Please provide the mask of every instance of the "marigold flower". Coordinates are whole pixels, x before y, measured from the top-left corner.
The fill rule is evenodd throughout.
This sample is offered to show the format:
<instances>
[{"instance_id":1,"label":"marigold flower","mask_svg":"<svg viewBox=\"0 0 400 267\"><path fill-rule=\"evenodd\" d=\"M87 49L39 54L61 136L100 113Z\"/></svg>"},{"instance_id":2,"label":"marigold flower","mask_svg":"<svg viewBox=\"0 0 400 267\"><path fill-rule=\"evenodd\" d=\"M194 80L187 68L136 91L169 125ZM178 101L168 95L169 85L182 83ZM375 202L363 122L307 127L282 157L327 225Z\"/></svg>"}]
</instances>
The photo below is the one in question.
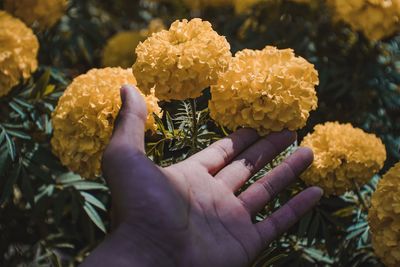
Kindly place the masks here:
<instances>
[{"instance_id":1,"label":"marigold flower","mask_svg":"<svg viewBox=\"0 0 400 267\"><path fill-rule=\"evenodd\" d=\"M196 9L202 9L210 7L217 8L215 7L220 7L231 6L234 0L183 0L183 2L185 5L186 6L193 10Z\"/></svg>"},{"instance_id":2,"label":"marigold flower","mask_svg":"<svg viewBox=\"0 0 400 267\"><path fill-rule=\"evenodd\" d=\"M273 131L279 131L285 128L295 130L304 126L309 116L309 112L317 107L317 100L315 87L318 83L318 74L313 65L308 62L303 58L295 56L292 49L286 49L280 50L271 46L267 46L262 50L252 50L246 49L237 53L230 63L228 70L219 77L217 84L211 87L211 99L209 103L210 115L217 123L233 130L239 127L248 127L256 129L260 135L265 135Z\"/></svg>"},{"instance_id":3,"label":"marigold flower","mask_svg":"<svg viewBox=\"0 0 400 267\"><path fill-rule=\"evenodd\" d=\"M350 1L346 0L328 0L328 4L333 10L335 20L341 20L349 24L355 31L360 31L369 39L375 41L388 37L399 31L400 25L400 0L354 0Z\"/></svg>"},{"instance_id":4,"label":"marigold flower","mask_svg":"<svg viewBox=\"0 0 400 267\"><path fill-rule=\"evenodd\" d=\"M156 33L160 31L165 29L165 25L161 19L157 18L150 20L148 27L145 29L141 30L141 34L145 37L149 37L150 36L154 33Z\"/></svg>"},{"instance_id":5,"label":"marigold flower","mask_svg":"<svg viewBox=\"0 0 400 267\"><path fill-rule=\"evenodd\" d=\"M73 171L87 178L91 178L100 175L101 170L100 166L103 152L108 143L111 136L115 120L121 106L120 91L120 87L125 84L131 84L136 85L136 80L132 74L130 69L114 68L105 68L103 69L92 69L87 73L76 77L66 90L63 95L59 100L58 104L52 116L52 120L54 132L51 142L53 151L60 159L62 163ZM157 103L157 99L152 95L145 97L148 113L146 125L146 129L156 130L156 126L153 114L161 115L161 111Z\"/></svg>"},{"instance_id":6,"label":"marigold flower","mask_svg":"<svg viewBox=\"0 0 400 267\"><path fill-rule=\"evenodd\" d=\"M38 63L37 60L37 55L39 47L38 41L31 29L26 26L23 22L18 19L13 17L4 11L0 11L0 92L0 97L9 93L11 89L21 81L28 79L37 68Z\"/></svg>"},{"instance_id":7,"label":"marigold flower","mask_svg":"<svg viewBox=\"0 0 400 267\"><path fill-rule=\"evenodd\" d=\"M37 22L39 29L45 29L51 27L58 22L60 18L64 15L66 8L67 4L67 0L5 0L4 5L5 10L24 21L27 25L31 25Z\"/></svg>"},{"instance_id":8,"label":"marigold flower","mask_svg":"<svg viewBox=\"0 0 400 267\"><path fill-rule=\"evenodd\" d=\"M148 28L144 29L140 31L126 31L118 33L113 36L108 40L106 45L103 50L102 59L102 65L105 67L115 67L130 68L135 61L136 57L135 49L138 44L146 39L146 37L150 36L154 33L162 30L165 28L161 19L155 19L150 22Z\"/></svg>"},{"instance_id":9,"label":"marigold flower","mask_svg":"<svg viewBox=\"0 0 400 267\"><path fill-rule=\"evenodd\" d=\"M145 38L140 32L136 31L127 31L118 33L110 38L107 43L103 51L102 60L102 65L106 67L120 67L127 68L131 67L135 60L136 59L135 48L141 41L145 40Z\"/></svg>"},{"instance_id":10,"label":"marigold flower","mask_svg":"<svg viewBox=\"0 0 400 267\"><path fill-rule=\"evenodd\" d=\"M301 179L305 181L307 185L315 185L321 187L324 191L326 195L340 195L349 190L354 188L355 184L362 185L368 182L383 166L386 156L386 152L385 147L380 139L373 134L369 134L358 128L353 127L351 124L341 124L337 122L327 122L324 124L315 125L313 133L307 135L302 142L300 146L310 147L314 153L314 160L312 165L301 175Z\"/></svg>"},{"instance_id":11,"label":"marigold flower","mask_svg":"<svg viewBox=\"0 0 400 267\"><path fill-rule=\"evenodd\" d=\"M235 0L233 1L236 13L240 14L245 12L250 9L255 5L263 1L264 0Z\"/></svg>"},{"instance_id":12,"label":"marigold flower","mask_svg":"<svg viewBox=\"0 0 400 267\"><path fill-rule=\"evenodd\" d=\"M200 96L203 89L215 83L220 72L224 71L228 65L231 58L230 46L224 37L217 34L212 28L211 23L198 19L194 19L188 22L187 20L177 21L173 23L168 31L164 30L154 34L136 48L137 59L133 67L133 72L138 81L138 85L140 89L147 93L154 87L156 96L161 100L181 100Z\"/></svg>"},{"instance_id":13,"label":"marigold flower","mask_svg":"<svg viewBox=\"0 0 400 267\"><path fill-rule=\"evenodd\" d=\"M387 267L395 267L400 266L400 183L400 163L398 163L388 171L381 179L378 183L376 191L373 194L371 200L371 207L368 212L368 217L372 238L372 245L376 254Z\"/></svg>"}]
</instances>

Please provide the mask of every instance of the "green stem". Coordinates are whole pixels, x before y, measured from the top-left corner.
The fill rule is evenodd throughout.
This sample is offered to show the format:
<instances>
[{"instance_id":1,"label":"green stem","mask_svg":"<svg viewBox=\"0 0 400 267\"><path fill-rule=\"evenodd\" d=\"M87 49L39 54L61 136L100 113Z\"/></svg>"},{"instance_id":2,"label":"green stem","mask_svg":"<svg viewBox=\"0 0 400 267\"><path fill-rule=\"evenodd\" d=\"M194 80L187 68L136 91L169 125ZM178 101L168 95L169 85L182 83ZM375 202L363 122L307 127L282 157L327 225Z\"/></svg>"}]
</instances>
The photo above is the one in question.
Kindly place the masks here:
<instances>
[{"instance_id":1,"label":"green stem","mask_svg":"<svg viewBox=\"0 0 400 267\"><path fill-rule=\"evenodd\" d=\"M197 131L198 133L197 124L197 113L196 108L197 110L196 104L196 100L194 99L190 99L191 110L192 114L192 148L195 152L196 148L197 142Z\"/></svg>"},{"instance_id":2,"label":"green stem","mask_svg":"<svg viewBox=\"0 0 400 267\"><path fill-rule=\"evenodd\" d=\"M354 192L355 192L357 196L359 201L364 209L367 210L369 209L368 205L367 205L365 200L360 191L360 188L357 183L354 179L352 181L355 189Z\"/></svg>"}]
</instances>

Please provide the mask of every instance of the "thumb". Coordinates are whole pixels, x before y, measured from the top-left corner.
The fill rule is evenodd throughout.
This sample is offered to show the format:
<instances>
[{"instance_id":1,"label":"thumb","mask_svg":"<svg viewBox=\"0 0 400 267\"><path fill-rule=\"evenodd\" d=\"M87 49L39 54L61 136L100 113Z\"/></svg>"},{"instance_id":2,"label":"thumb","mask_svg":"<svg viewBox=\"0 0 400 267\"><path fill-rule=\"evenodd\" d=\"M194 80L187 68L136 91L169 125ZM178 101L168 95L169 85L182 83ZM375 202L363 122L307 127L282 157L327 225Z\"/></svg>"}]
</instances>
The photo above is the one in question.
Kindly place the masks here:
<instances>
[{"instance_id":1,"label":"thumb","mask_svg":"<svg viewBox=\"0 0 400 267\"><path fill-rule=\"evenodd\" d=\"M114 125L114 131L110 143L110 147L115 145L120 148L122 146L126 149L135 150L135 152L144 153L144 141L145 125L147 114L146 104L143 97L137 88L131 85L123 85L120 91L122 105Z\"/></svg>"}]
</instances>

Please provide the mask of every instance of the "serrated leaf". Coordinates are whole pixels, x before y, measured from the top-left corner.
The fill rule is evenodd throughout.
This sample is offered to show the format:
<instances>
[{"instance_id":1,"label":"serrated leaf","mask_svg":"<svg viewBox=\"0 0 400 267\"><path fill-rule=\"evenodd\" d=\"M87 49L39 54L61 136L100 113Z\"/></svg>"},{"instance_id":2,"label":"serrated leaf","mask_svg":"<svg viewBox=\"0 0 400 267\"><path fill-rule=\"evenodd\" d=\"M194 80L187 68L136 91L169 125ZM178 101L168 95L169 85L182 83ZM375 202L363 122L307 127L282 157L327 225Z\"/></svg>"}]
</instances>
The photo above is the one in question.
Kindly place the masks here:
<instances>
[{"instance_id":1,"label":"serrated leaf","mask_svg":"<svg viewBox=\"0 0 400 267\"><path fill-rule=\"evenodd\" d=\"M57 182L63 184L71 183L79 181L82 181L82 179L80 175L70 172L66 173L65 173L57 177Z\"/></svg>"},{"instance_id":2,"label":"serrated leaf","mask_svg":"<svg viewBox=\"0 0 400 267\"><path fill-rule=\"evenodd\" d=\"M28 109L31 109L35 107L26 101L22 99L15 97L14 97L11 99L20 105Z\"/></svg>"},{"instance_id":3,"label":"serrated leaf","mask_svg":"<svg viewBox=\"0 0 400 267\"><path fill-rule=\"evenodd\" d=\"M104 211L106 211L106 208L102 202L92 195L86 192L80 192L80 193L85 200L94 206Z\"/></svg>"},{"instance_id":4,"label":"serrated leaf","mask_svg":"<svg viewBox=\"0 0 400 267\"><path fill-rule=\"evenodd\" d=\"M104 224L99 215L92 205L90 203L86 202L85 203L83 207L86 213L91 220L99 229L105 233L106 233L105 225Z\"/></svg>"},{"instance_id":5,"label":"serrated leaf","mask_svg":"<svg viewBox=\"0 0 400 267\"><path fill-rule=\"evenodd\" d=\"M15 146L14 142L8 135L7 133L5 136L7 148L11 159L13 160L11 161L15 161L16 155Z\"/></svg>"},{"instance_id":6,"label":"serrated leaf","mask_svg":"<svg viewBox=\"0 0 400 267\"><path fill-rule=\"evenodd\" d=\"M31 138L32 137L27 134L23 132L14 130L7 130L7 133L10 135L26 140L30 140Z\"/></svg>"},{"instance_id":7,"label":"serrated leaf","mask_svg":"<svg viewBox=\"0 0 400 267\"><path fill-rule=\"evenodd\" d=\"M17 113L21 116L21 117L23 120L26 116L25 112L23 111L22 107L21 107L16 103L11 101L10 103L9 101L9 106Z\"/></svg>"},{"instance_id":8,"label":"serrated leaf","mask_svg":"<svg viewBox=\"0 0 400 267\"><path fill-rule=\"evenodd\" d=\"M76 181L78 182L73 182L63 185L66 187L71 187L71 186L78 190L100 190L107 191L108 189L107 187L101 184L96 182L86 181Z\"/></svg>"},{"instance_id":9,"label":"serrated leaf","mask_svg":"<svg viewBox=\"0 0 400 267\"><path fill-rule=\"evenodd\" d=\"M50 79L50 71L48 68L42 75L36 83L31 93L31 97L38 99L41 96L48 84Z\"/></svg>"}]
</instances>

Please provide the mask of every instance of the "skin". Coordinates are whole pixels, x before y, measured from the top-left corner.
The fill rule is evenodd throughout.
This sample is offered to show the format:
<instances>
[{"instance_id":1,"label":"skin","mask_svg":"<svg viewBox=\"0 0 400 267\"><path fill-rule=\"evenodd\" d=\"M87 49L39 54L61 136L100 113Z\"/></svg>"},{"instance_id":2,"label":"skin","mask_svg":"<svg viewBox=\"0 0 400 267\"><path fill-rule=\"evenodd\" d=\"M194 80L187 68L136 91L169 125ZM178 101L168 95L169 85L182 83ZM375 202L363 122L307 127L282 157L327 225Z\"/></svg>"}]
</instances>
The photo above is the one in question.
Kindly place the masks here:
<instances>
[{"instance_id":1,"label":"skin","mask_svg":"<svg viewBox=\"0 0 400 267\"><path fill-rule=\"evenodd\" d=\"M81 266L187 266L198 267L211 266L215 267L224 266L234 267L249 266L261 251L296 222L318 202L323 193L321 189L316 187L308 188L294 197L282 207L262 222L253 223L251 218L281 191L296 179L311 163L313 159L312 150L305 148L299 148L281 164L239 195L234 194L249 178L296 140L296 134L288 131L273 133L265 137L258 136L255 131L248 129L241 129L227 137L214 143L204 150L177 164L164 168L159 167L147 158L144 151L144 125L146 118L146 107L143 99L134 87L126 85L121 88L122 105L112 138L103 156L103 172L111 190L115 229L87 258Z\"/></svg>"}]
</instances>

